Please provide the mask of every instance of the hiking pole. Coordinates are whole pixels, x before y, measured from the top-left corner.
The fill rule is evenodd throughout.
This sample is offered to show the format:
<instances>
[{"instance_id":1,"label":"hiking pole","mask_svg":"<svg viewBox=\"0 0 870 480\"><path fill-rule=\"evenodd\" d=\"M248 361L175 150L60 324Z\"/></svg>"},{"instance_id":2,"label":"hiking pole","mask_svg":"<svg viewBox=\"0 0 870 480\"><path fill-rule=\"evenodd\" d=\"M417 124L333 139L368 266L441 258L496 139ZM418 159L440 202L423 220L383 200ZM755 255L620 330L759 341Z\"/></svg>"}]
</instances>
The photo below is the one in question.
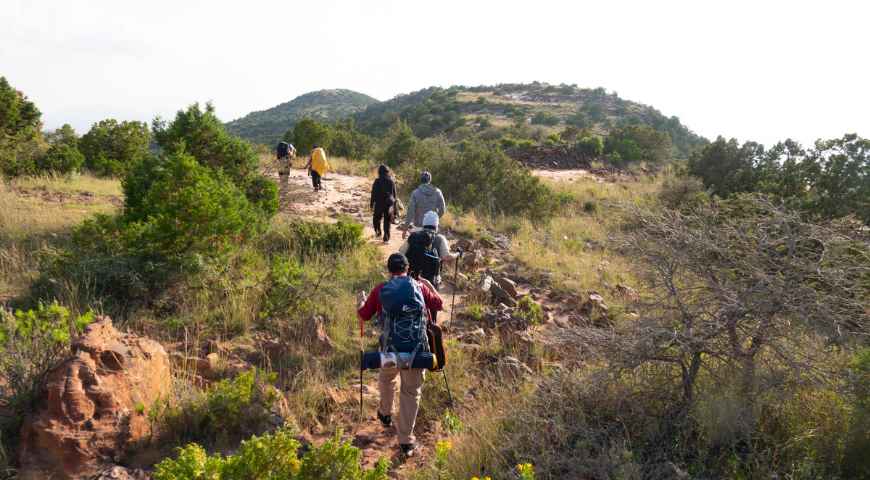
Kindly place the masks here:
<instances>
[{"instance_id":1,"label":"hiking pole","mask_svg":"<svg viewBox=\"0 0 870 480\"><path fill-rule=\"evenodd\" d=\"M455 295L457 287L457 278L458 270L460 266L460 262L463 256L463 251L457 247L457 251L459 254L459 258L454 266L454 278L452 298L451 311L450 323L452 326L453 315L455 308ZM446 366L442 370L444 374L445 383L446 385L451 406L451 408L455 413L455 408L450 389L448 378L446 371Z\"/></svg>"},{"instance_id":2,"label":"hiking pole","mask_svg":"<svg viewBox=\"0 0 870 480\"><path fill-rule=\"evenodd\" d=\"M363 359L364 347L363 342L364 328L364 324L363 320L360 320L360 419L362 422L363 416Z\"/></svg>"}]
</instances>

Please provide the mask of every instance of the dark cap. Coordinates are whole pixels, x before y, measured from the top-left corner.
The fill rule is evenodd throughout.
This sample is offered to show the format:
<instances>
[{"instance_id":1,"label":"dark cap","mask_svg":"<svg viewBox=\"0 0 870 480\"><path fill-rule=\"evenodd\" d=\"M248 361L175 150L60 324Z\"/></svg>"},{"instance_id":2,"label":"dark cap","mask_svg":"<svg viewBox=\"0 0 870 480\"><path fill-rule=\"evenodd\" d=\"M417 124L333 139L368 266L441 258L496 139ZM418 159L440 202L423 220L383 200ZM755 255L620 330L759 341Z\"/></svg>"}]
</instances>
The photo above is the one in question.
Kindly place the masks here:
<instances>
[{"instance_id":1,"label":"dark cap","mask_svg":"<svg viewBox=\"0 0 870 480\"><path fill-rule=\"evenodd\" d=\"M390 273L402 273L409 264L408 260L404 254L398 253L394 253L389 256L387 262L387 267Z\"/></svg>"}]
</instances>

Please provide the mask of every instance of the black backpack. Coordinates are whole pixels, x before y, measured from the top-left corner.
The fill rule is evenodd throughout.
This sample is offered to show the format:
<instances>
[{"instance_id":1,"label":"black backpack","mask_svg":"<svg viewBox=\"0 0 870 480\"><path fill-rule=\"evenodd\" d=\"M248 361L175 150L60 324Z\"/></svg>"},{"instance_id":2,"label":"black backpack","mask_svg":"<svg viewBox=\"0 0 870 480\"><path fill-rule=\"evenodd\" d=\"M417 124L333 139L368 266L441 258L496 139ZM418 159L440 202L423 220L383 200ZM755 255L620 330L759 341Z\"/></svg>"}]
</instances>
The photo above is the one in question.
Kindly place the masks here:
<instances>
[{"instance_id":1,"label":"black backpack","mask_svg":"<svg viewBox=\"0 0 870 480\"><path fill-rule=\"evenodd\" d=\"M408 238L409 248L406 256L409 262L409 275L414 278L421 277L432 282L436 276L440 274L441 266L441 260L434 245L434 240L437 233L429 229L425 229L420 231L412 233Z\"/></svg>"},{"instance_id":2,"label":"black backpack","mask_svg":"<svg viewBox=\"0 0 870 480\"><path fill-rule=\"evenodd\" d=\"M289 143L283 141L278 144L277 149L277 156L280 157L286 157L290 156L291 149Z\"/></svg>"}]
</instances>

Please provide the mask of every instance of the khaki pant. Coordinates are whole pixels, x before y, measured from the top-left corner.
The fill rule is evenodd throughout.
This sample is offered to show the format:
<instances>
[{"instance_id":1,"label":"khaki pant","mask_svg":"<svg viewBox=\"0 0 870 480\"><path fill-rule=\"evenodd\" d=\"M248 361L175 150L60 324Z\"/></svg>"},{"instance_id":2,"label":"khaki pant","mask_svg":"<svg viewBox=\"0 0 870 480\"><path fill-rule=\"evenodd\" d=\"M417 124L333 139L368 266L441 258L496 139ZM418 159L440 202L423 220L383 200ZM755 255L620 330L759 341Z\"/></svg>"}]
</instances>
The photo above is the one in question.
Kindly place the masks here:
<instances>
[{"instance_id":1,"label":"khaki pant","mask_svg":"<svg viewBox=\"0 0 870 480\"><path fill-rule=\"evenodd\" d=\"M379 387L380 399L379 410L382 415L392 415L396 385L399 375L401 379L399 398L399 411L397 416L397 435L399 444L410 444L415 442L415 437L413 433L420 401L422 388L425 378L426 369L402 369L400 373L398 367L380 368L379 377Z\"/></svg>"}]
</instances>

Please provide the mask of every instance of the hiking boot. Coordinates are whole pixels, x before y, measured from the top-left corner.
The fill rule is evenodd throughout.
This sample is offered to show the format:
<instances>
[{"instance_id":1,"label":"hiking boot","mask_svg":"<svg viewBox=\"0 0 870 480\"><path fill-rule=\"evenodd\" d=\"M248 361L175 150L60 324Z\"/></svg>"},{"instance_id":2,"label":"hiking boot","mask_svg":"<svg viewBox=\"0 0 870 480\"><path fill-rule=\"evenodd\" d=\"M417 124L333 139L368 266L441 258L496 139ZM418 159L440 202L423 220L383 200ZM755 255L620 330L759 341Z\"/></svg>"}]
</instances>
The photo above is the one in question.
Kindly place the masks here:
<instances>
[{"instance_id":1,"label":"hiking boot","mask_svg":"<svg viewBox=\"0 0 870 480\"><path fill-rule=\"evenodd\" d=\"M392 416L390 415L382 415L378 409L377 413L377 417L381 424L384 428L388 428L392 426Z\"/></svg>"},{"instance_id":2,"label":"hiking boot","mask_svg":"<svg viewBox=\"0 0 870 480\"><path fill-rule=\"evenodd\" d=\"M400 448L405 457L411 457L417 451L418 445L415 441L414 443L410 444L399 444Z\"/></svg>"},{"instance_id":3,"label":"hiking boot","mask_svg":"<svg viewBox=\"0 0 870 480\"><path fill-rule=\"evenodd\" d=\"M389 243L390 239L390 237L389 235L385 235L383 238L383 240L385 243Z\"/></svg>"},{"instance_id":4,"label":"hiking boot","mask_svg":"<svg viewBox=\"0 0 870 480\"><path fill-rule=\"evenodd\" d=\"M382 235L382 234L380 229L376 229L375 232L375 238L381 237Z\"/></svg>"}]
</instances>

